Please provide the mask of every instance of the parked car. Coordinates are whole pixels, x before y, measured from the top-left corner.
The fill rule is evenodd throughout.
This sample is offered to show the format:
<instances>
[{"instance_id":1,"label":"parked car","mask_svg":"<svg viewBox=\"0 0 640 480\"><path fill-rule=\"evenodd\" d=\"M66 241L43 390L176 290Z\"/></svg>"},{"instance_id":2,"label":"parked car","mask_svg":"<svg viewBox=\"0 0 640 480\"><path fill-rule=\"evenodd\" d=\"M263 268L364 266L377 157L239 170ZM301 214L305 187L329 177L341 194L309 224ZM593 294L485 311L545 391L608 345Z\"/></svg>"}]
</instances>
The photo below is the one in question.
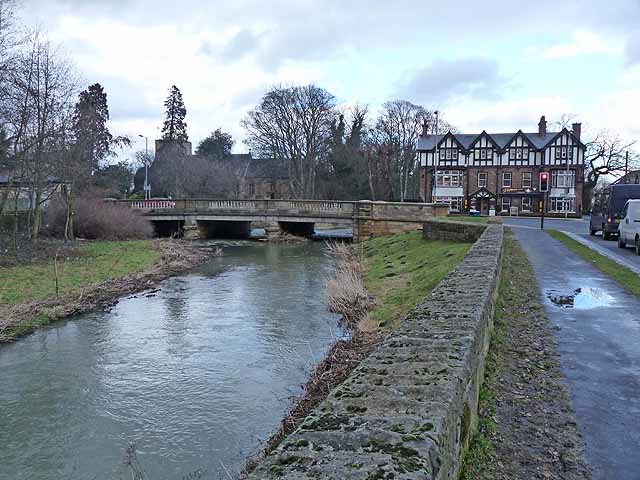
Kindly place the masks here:
<instances>
[{"instance_id":1,"label":"parked car","mask_svg":"<svg viewBox=\"0 0 640 480\"><path fill-rule=\"evenodd\" d=\"M622 218L619 226L618 235L618 248L624 248L629 245L634 246L637 255L640 255L640 200L628 200L626 203L622 213Z\"/></svg>"},{"instance_id":2,"label":"parked car","mask_svg":"<svg viewBox=\"0 0 640 480\"><path fill-rule=\"evenodd\" d=\"M622 212L627 201L631 199L640 199L640 185L632 184L622 184L620 185L612 185L596 196L590 219L590 234L595 235L597 231L602 231L602 235L605 240L610 240L612 236L618 234L618 227L622 218Z\"/></svg>"}]
</instances>

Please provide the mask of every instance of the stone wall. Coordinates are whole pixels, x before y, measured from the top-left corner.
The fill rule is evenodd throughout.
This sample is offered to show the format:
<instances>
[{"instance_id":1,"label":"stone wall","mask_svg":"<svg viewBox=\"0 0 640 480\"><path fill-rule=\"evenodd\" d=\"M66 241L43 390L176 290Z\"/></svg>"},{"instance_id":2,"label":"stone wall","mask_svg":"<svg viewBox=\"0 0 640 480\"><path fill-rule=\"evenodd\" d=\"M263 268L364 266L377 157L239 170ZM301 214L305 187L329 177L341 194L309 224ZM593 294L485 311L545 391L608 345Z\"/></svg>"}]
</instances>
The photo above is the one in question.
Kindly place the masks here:
<instances>
[{"instance_id":1,"label":"stone wall","mask_svg":"<svg viewBox=\"0 0 640 480\"><path fill-rule=\"evenodd\" d=\"M306 419L302 425L259 465L249 478L326 479L456 479L459 473L461 457L477 424L477 403L492 326L492 316L499 275L503 233L502 225L490 225L462 261L376 350Z\"/></svg>"},{"instance_id":2,"label":"stone wall","mask_svg":"<svg viewBox=\"0 0 640 480\"><path fill-rule=\"evenodd\" d=\"M434 240L458 242L472 243L479 239L482 234L486 229L486 225L466 222L427 220L423 225L423 238L427 240Z\"/></svg>"}]
</instances>

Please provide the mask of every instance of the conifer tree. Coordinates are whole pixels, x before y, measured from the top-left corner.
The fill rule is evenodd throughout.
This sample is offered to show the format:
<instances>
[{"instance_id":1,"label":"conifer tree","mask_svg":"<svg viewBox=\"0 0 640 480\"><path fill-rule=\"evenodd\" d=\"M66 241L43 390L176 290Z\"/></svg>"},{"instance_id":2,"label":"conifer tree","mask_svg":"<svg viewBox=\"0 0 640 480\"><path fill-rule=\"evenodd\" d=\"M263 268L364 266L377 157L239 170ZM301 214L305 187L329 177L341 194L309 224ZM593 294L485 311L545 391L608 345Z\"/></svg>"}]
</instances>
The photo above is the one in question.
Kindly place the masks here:
<instances>
[{"instance_id":1,"label":"conifer tree","mask_svg":"<svg viewBox=\"0 0 640 480\"><path fill-rule=\"evenodd\" d=\"M186 110L180 90L174 84L170 89L169 95L164 104L166 111L166 116L162 130L162 140L183 142L188 141L188 137L186 129L187 126L184 120L186 115Z\"/></svg>"}]
</instances>

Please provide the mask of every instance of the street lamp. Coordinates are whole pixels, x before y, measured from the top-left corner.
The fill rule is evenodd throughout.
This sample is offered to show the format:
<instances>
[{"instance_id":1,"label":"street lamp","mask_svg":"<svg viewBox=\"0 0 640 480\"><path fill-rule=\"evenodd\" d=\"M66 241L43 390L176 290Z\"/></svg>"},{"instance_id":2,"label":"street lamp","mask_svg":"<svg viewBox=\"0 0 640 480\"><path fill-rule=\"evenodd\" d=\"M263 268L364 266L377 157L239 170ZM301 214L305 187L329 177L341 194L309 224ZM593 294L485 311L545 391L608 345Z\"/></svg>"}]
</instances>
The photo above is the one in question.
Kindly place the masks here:
<instances>
[{"instance_id":1,"label":"street lamp","mask_svg":"<svg viewBox=\"0 0 640 480\"><path fill-rule=\"evenodd\" d=\"M144 161L145 167L144 192L144 199L146 200L150 199L150 190L148 182L148 138L140 133L138 136L145 139L145 156Z\"/></svg>"}]
</instances>

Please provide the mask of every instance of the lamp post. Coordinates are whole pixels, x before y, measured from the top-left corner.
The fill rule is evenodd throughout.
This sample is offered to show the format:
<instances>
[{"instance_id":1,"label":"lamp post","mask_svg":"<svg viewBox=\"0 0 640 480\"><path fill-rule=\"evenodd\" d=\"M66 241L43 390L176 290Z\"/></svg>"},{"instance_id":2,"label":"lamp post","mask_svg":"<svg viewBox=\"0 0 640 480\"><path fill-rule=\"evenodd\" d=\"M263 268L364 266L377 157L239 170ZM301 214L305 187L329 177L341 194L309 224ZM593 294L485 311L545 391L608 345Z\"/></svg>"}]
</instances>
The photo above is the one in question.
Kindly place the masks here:
<instances>
[{"instance_id":1,"label":"lamp post","mask_svg":"<svg viewBox=\"0 0 640 480\"><path fill-rule=\"evenodd\" d=\"M145 139L145 156L144 160L145 168L144 190L144 199L146 200L150 199L150 190L148 182L148 138L140 133L139 137Z\"/></svg>"}]
</instances>

